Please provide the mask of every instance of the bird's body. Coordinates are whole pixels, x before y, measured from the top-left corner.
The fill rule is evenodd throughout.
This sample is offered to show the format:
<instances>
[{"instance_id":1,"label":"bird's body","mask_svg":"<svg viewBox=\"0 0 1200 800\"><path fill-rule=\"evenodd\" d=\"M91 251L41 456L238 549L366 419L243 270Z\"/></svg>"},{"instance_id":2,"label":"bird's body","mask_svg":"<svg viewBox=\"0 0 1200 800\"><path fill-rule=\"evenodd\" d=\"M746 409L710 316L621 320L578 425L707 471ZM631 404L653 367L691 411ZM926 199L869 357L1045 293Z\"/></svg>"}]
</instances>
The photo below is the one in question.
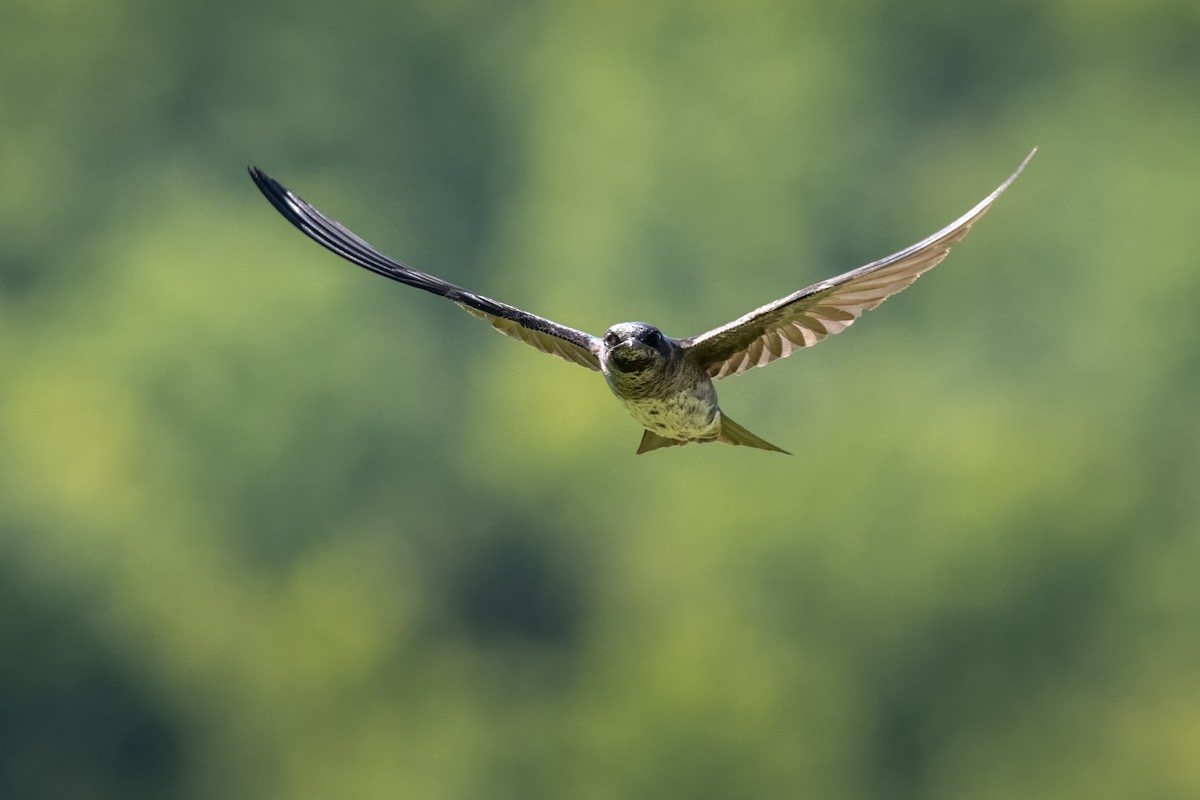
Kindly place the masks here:
<instances>
[{"instance_id":1,"label":"bird's body","mask_svg":"<svg viewBox=\"0 0 1200 800\"><path fill-rule=\"evenodd\" d=\"M608 386L634 419L647 429L638 453L664 446L719 440L733 425L720 411L715 387L706 370L692 359L679 342L664 335L656 327L640 322L612 325L601 341L600 364ZM768 444L765 449L780 449Z\"/></svg>"},{"instance_id":2,"label":"bird's body","mask_svg":"<svg viewBox=\"0 0 1200 800\"><path fill-rule=\"evenodd\" d=\"M624 323L609 330L602 344L600 360L605 379L613 393L623 402L629 413L647 429L661 436L681 440L714 439L719 427L716 391L708 375L687 360L684 353L675 342L662 335L657 329L644 323Z\"/></svg>"},{"instance_id":3,"label":"bird's body","mask_svg":"<svg viewBox=\"0 0 1200 800\"><path fill-rule=\"evenodd\" d=\"M817 284L763 306L734 321L691 338L673 339L647 323L633 322L614 324L599 338L471 292L391 259L293 194L259 170L251 167L251 176L265 196L293 225L329 250L366 269L454 301L471 314L488 320L496 329L545 352L603 373L610 389L645 430L638 453L672 445L715 441L785 452L731 421L720 409L713 381L792 354L850 326L866 310L872 309L938 263L1020 173L1036 148L1004 183L962 217L921 242L885 258Z\"/></svg>"}]
</instances>

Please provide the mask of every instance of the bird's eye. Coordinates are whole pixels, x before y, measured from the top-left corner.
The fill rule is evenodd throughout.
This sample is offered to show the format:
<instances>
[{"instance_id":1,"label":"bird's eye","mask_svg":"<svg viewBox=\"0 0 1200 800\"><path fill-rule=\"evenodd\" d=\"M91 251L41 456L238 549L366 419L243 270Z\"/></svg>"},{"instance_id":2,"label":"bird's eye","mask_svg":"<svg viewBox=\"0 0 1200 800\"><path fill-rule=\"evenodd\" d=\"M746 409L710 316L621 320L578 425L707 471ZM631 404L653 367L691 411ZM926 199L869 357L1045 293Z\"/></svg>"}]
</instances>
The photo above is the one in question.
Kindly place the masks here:
<instances>
[{"instance_id":1,"label":"bird's eye","mask_svg":"<svg viewBox=\"0 0 1200 800\"><path fill-rule=\"evenodd\" d=\"M619 339L618 335L612 331L608 331L604 336L604 341L606 345L612 346L618 343Z\"/></svg>"},{"instance_id":2,"label":"bird's eye","mask_svg":"<svg viewBox=\"0 0 1200 800\"><path fill-rule=\"evenodd\" d=\"M662 341L662 334L657 330L653 330L647 334L644 341L649 345L653 347L658 347Z\"/></svg>"}]
</instances>

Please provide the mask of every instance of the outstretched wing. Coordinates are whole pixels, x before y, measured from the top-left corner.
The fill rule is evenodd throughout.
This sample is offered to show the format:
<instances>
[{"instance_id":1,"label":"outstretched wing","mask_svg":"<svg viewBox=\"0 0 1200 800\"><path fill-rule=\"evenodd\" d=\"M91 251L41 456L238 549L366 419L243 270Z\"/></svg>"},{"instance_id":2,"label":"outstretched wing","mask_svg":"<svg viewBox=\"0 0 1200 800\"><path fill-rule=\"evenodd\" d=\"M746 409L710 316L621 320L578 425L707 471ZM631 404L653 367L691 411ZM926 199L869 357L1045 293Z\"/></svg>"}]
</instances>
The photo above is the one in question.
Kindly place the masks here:
<instances>
[{"instance_id":1,"label":"outstretched wing","mask_svg":"<svg viewBox=\"0 0 1200 800\"><path fill-rule=\"evenodd\" d=\"M263 194L284 217L307 236L336 254L361 267L400 282L452 300L473 315L487 320L500 332L524 342L541 351L598 371L600 367L598 358L599 340L588 334L474 293L408 266L385 255L368 243L291 192L256 167L249 167L249 174Z\"/></svg>"},{"instance_id":2,"label":"outstretched wing","mask_svg":"<svg viewBox=\"0 0 1200 800\"><path fill-rule=\"evenodd\" d=\"M786 357L796 350L811 345L850 326L859 316L910 285L921 275L942 261L952 245L964 238L972 226L1021 172L1036 152L1036 147L1006 181L962 217L931 236L895 254L804 289L761 307L734 321L700 335L679 341L694 363L701 365L712 378L723 378Z\"/></svg>"}]
</instances>

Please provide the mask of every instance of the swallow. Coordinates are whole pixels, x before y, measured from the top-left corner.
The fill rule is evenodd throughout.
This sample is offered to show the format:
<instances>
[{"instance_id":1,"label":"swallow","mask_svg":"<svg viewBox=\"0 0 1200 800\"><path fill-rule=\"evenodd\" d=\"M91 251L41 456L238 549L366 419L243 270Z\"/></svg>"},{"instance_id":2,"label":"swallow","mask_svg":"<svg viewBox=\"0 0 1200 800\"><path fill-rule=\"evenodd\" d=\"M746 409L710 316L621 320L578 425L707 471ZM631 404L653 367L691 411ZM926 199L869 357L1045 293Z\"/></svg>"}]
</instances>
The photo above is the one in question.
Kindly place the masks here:
<instances>
[{"instance_id":1,"label":"swallow","mask_svg":"<svg viewBox=\"0 0 1200 800\"><path fill-rule=\"evenodd\" d=\"M256 167L249 167L250 177L279 213L304 234L339 256L374 273L451 300L471 315L487 320L496 330L546 353L602 373L609 388L644 430L637 454L692 442L718 442L788 453L735 423L720 408L713 381L771 363L846 329L866 311L875 308L942 261L1000 195L1014 182L1036 152L1035 147L1008 179L965 214L932 235L896 253L813 285L760 307L735 320L695 336L675 340L643 321L613 324L600 338L461 288L391 258L290 191Z\"/></svg>"}]
</instances>

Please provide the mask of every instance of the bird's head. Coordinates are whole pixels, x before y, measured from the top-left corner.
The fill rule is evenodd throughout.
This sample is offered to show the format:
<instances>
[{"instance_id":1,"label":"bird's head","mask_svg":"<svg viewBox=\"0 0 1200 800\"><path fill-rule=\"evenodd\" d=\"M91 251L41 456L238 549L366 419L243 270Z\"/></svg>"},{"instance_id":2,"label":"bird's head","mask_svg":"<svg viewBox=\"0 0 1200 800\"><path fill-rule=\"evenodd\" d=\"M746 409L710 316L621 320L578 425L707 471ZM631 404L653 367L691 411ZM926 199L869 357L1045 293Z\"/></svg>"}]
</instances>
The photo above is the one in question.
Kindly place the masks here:
<instances>
[{"instance_id":1,"label":"bird's head","mask_svg":"<svg viewBox=\"0 0 1200 800\"><path fill-rule=\"evenodd\" d=\"M669 359L674 342L655 327L642 322L627 322L614 325L607 330L603 338L601 358L604 363L621 372L639 372L662 365Z\"/></svg>"}]
</instances>

